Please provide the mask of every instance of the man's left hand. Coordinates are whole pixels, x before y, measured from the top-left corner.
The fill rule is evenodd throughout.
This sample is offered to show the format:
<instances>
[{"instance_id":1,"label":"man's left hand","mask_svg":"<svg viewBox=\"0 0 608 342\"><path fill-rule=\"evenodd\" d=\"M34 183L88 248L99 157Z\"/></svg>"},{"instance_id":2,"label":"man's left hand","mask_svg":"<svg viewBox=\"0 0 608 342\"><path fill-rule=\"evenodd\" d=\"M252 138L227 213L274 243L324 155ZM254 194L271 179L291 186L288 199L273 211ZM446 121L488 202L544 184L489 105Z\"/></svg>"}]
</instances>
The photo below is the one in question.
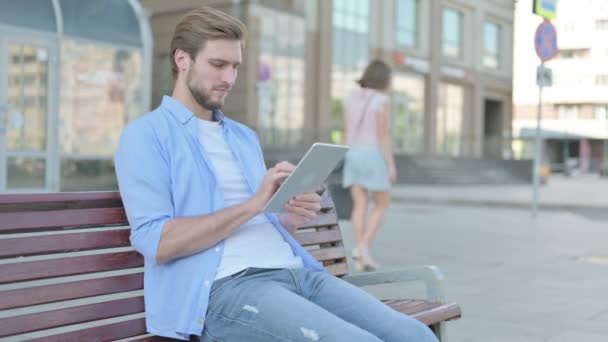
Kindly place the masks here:
<instances>
[{"instance_id":1,"label":"man's left hand","mask_svg":"<svg viewBox=\"0 0 608 342\"><path fill-rule=\"evenodd\" d=\"M300 226L314 219L319 213L321 209L321 198L316 192L306 193L300 194L289 200L285 205L285 212L279 215L279 219L282 225L292 233Z\"/></svg>"}]
</instances>

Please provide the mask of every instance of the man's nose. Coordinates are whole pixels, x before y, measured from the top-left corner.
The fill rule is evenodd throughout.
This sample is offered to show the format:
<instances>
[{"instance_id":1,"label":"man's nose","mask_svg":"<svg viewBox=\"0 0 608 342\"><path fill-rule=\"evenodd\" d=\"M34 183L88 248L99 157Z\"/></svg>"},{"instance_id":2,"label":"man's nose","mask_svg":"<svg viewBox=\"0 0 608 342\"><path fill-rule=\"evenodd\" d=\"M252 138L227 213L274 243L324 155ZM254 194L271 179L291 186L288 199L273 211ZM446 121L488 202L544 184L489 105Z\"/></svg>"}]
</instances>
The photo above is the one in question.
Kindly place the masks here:
<instances>
[{"instance_id":1,"label":"man's nose","mask_svg":"<svg viewBox=\"0 0 608 342\"><path fill-rule=\"evenodd\" d=\"M222 74L222 82L227 83L231 85L234 84L235 81L237 76L237 70L233 68L226 68Z\"/></svg>"}]
</instances>

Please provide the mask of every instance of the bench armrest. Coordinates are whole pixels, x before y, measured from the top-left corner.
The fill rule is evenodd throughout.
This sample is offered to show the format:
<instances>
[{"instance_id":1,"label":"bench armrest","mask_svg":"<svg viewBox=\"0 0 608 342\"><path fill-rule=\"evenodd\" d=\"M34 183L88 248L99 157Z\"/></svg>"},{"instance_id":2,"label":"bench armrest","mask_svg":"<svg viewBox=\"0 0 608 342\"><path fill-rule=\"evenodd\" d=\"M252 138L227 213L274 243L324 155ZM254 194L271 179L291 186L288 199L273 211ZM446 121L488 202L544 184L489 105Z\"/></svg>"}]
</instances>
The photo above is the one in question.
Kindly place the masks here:
<instances>
[{"instance_id":1,"label":"bench armrest","mask_svg":"<svg viewBox=\"0 0 608 342\"><path fill-rule=\"evenodd\" d=\"M443 275L436 266L429 265L411 268L375 272L359 273L347 275L342 278L346 281L356 286L361 287L373 285L387 284L399 282L414 281L424 281L426 285L427 300L441 303L445 303L445 297L443 287Z\"/></svg>"}]
</instances>

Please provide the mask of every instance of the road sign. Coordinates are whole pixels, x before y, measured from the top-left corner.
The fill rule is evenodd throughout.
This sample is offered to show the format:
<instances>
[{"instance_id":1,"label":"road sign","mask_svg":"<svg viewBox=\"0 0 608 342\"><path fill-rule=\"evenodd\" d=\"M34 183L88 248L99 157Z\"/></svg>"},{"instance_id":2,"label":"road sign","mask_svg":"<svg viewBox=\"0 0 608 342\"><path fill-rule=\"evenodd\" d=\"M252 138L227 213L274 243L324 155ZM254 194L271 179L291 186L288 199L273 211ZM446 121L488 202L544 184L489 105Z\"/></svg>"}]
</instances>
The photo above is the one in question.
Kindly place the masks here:
<instances>
[{"instance_id":1,"label":"road sign","mask_svg":"<svg viewBox=\"0 0 608 342\"><path fill-rule=\"evenodd\" d=\"M554 57L558 53L557 40L557 36L555 28L549 20L544 20L538 27L536 31L534 40L536 53L543 62L547 61Z\"/></svg>"},{"instance_id":2,"label":"road sign","mask_svg":"<svg viewBox=\"0 0 608 342\"><path fill-rule=\"evenodd\" d=\"M548 87L552 86L553 80L552 73L552 69L548 68L541 64L537 68L537 85L540 87Z\"/></svg>"},{"instance_id":3,"label":"road sign","mask_svg":"<svg viewBox=\"0 0 608 342\"><path fill-rule=\"evenodd\" d=\"M559 0L533 0L533 13L538 15L546 19L555 19L556 15L557 1Z\"/></svg>"}]
</instances>

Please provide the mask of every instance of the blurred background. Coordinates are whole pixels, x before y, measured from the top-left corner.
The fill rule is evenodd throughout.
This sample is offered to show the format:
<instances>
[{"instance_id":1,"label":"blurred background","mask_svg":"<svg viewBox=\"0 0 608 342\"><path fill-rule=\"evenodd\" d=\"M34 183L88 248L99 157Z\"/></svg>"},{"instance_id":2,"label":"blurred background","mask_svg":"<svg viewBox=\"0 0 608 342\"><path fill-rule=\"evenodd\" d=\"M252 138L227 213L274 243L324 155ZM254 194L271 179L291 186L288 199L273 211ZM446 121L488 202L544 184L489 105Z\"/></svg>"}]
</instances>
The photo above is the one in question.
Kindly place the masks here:
<instances>
[{"instance_id":1,"label":"blurred background","mask_svg":"<svg viewBox=\"0 0 608 342\"><path fill-rule=\"evenodd\" d=\"M225 113L258 131L269 164L282 159L297 160L313 141L342 142L342 100L371 58L382 58L394 68L392 95L393 137L401 184L484 184L525 183L531 181L538 94L533 40L535 28L543 19L532 14L532 0L332 0L279 0L219 1L109 0L89 1L67 0L0 0L0 192L100 190L117 189L111 158L124 125L157 106L172 89L168 46L177 20L189 10L206 3L238 17L247 24L250 33L239 78L225 106ZM553 69L554 84L545 91L542 130L542 159L545 170L569 175L606 173L608 126L606 119L608 111L608 0L561 0L555 22L560 53L546 65Z\"/></svg>"}]
</instances>

